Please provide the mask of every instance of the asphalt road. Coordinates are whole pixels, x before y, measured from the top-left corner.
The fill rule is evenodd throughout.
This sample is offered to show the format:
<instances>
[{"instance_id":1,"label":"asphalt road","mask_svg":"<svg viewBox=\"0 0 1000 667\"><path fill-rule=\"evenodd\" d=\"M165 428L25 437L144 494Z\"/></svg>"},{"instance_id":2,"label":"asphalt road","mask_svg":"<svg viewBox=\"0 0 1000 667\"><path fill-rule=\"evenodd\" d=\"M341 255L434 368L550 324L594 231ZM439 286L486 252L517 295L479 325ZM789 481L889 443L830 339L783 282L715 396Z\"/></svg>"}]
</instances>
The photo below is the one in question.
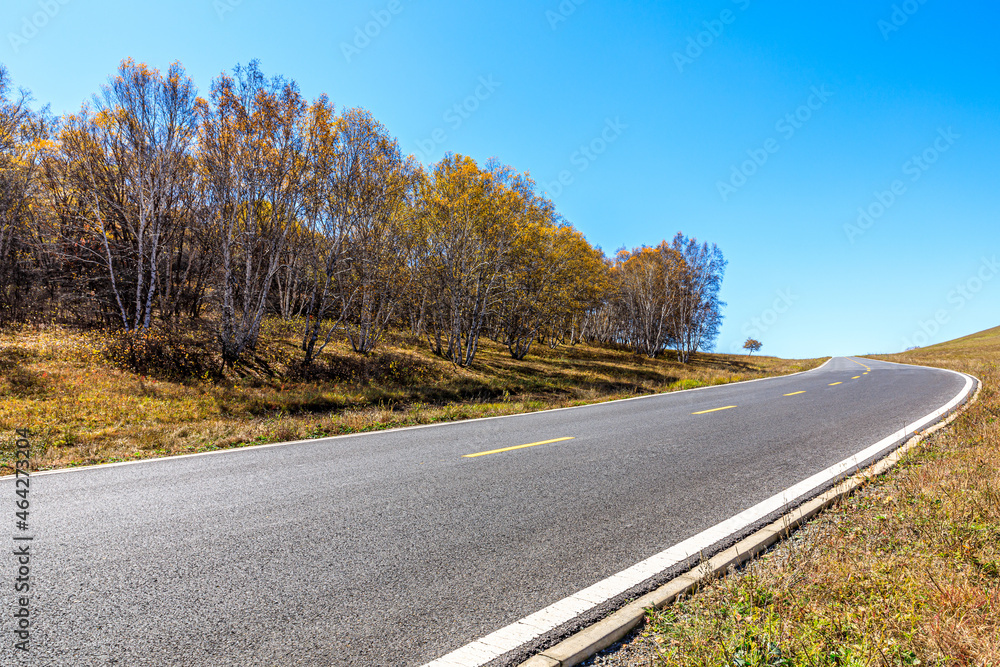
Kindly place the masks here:
<instances>
[{"instance_id":1,"label":"asphalt road","mask_svg":"<svg viewBox=\"0 0 1000 667\"><path fill-rule=\"evenodd\" d=\"M551 412L401 430L32 477L32 665L422 665L653 555L848 457L947 403L963 389L965 378L949 372L873 362L837 358L819 370L793 376ZM12 664L11 585L16 564L11 556L0 561L0 588L3 592L1 663ZM0 483L0 506L14 506L14 483L9 477ZM466 455L552 440L556 442L474 457Z\"/></svg>"}]
</instances>

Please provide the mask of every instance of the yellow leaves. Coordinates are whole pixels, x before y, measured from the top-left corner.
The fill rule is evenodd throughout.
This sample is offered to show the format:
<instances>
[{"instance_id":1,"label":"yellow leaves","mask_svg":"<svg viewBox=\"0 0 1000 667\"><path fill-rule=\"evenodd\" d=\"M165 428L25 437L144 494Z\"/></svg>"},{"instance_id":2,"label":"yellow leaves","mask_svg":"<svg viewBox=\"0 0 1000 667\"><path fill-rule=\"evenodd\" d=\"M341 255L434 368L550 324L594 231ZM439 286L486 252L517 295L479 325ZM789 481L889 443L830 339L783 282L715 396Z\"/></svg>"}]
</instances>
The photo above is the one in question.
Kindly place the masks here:
<instances>
[{"instance_id":1,"label":"yellow leaves","mask_svg":"<svg viewBox=\"0 0 1000 667\"><path fill-rule=\"evenodd\" d=\"M58 146L56 142L47 137L35 137L30 144L30 152L54 151Z\"/></svg>"},{"instance_id":2,"label":"yellow leaves","mask_svg":"<svg viewBox=\"0 0 1000 667\"><path fill-rule=\"evenodd\" d=\"M109 130L114 126L116 117L116 110L104 108L98 111L92 120L95 126L100 129L105 131Z\"/></svg>"}]
</instances>

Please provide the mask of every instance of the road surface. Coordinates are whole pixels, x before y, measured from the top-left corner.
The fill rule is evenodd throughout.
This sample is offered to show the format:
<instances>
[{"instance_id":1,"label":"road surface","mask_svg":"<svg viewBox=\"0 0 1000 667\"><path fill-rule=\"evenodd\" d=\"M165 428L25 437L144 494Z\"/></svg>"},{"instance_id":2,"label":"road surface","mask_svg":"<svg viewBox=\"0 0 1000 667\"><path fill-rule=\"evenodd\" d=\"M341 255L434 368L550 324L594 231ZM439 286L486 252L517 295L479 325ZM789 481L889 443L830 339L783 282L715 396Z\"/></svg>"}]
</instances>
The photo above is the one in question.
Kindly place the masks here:
<instances>
[{"instance_id":1,"label":"road surface","mask_svg":"<svg viewBox=\"0 0 1000 667\"><path fill-rule=\"evenodd\" d=\"M967 379L955 373L838 357L818 370L786 377L554 411L32 476L32 608L31 653L34 665L420 665L435 660L697 534L860 451L948 403L966 389ZM12 663L11 582L4 581L1 663ZM0 503L10 506L10 534L14 534L14 481L0 479ZM16 566L12 555L0 569L12 581Z\"/></svg>"}]
</instances>

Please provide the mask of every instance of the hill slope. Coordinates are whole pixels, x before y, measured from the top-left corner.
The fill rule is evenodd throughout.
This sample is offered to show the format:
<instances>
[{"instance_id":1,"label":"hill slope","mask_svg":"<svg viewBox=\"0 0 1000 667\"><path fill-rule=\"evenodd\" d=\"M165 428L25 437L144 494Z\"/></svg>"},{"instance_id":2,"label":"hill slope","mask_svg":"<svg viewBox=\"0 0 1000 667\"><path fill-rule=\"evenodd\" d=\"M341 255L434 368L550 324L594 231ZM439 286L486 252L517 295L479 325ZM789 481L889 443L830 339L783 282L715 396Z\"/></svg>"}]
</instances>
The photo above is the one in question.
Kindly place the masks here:
<instances>
[{"instance_id":1,"label":"hill slope","mask_svg":"<svg viewBox=\"0 0 1000 667\"><path fill-rule=\"evenodd\" d=\"M897 360L914 360L908 363L922 363L928 365L940 365L974 359L985 361L989 360L1000 361L1000 326L960 338L894 355L872 355L878 358Z\"/></svg>"}]
</instances>

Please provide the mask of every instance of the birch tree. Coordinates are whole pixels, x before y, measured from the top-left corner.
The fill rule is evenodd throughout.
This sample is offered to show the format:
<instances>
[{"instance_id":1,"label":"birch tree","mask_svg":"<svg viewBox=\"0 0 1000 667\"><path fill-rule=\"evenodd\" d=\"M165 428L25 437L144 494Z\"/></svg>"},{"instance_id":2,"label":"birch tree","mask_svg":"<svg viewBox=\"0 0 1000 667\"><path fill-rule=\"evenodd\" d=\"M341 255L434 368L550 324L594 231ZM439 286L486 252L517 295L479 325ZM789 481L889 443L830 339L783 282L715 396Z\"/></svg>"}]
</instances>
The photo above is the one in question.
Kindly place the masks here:
<instances>
[{"instance_id":1,"label":"birch tree","mask_svg":"<svg viewBox=\"0 0 1000 667\"><path fill-rule=\"evenodd\" d=\"M471 158L452 154L443 158L421 184L422 227L421 250L422 275L428 294L428 320L426 336L433 350L462 367L472 363L478 350L479 340L490 316L494 314L501 291L503 271L515 237L515 221L523 212L530 193L527 179L493 161L481 170Z\"/></svg>"},{"instance_id":2,"label":"birch tree","mask_svg":"<svg viewBox=\"0 0 1000 667\"><path fill-rule=\"evenodd\" d=\"M673 312L677 304L678 281L683 262L679 253L664 242L657 248L644 247L635 249L631 253L623 252L619 255L619 276L624 324L627 328L623 336L637 351L651 358L656 357L664 348L668 340L669 326Z\"/></svg>"},{"instance_id":3,"label":"birch tree","mask_svg":"<svg viewBox=\"0 0 1000 667\"><path fill-rule=\"evenodd\" d=\"M23 91L10 97L10 78L6 69L0 65L0 324L24 317L26 294L31 290L33 277L28 256L32 251L31 205L38 181L38 156L47 138L43 122L28 107L29 95Z\"/></svg>"},{"instance_id":4,"label":"birch tree","mask_svg":"<svg viewBox=\"0 0 1000 667\"><path fill-rule=\"evenodd\" d=\"M343 326L345 334L355 352L367 354L374 350L382 338L411 279L409 255L413 244L409 224L409 196L412 190L415 165L403 159L397 141L366 110L350 109L335 121L332 132L324 130L323 139L316 142L316 188L322 191L322 208L316 211L322 238L317 239L317 271L304 346L307 363L327 345L338 326ZM316 344L324 328L327 334L317 350Z\"/></svg>"},{"instance_id":5,"label":"birch tree","mask_svg":"<svg viewBox=\"0 0 1000 667\"><path fill-rule=\"evenodd\" d=\"M669 333L670 339L677 352L678 360L684 363L689 362L693 354L700 350L709 351L714 347L722 321L721 309L726 305L718 298L727 264L720 249L715 244L701 243L678 232L669 246L683 258L682 270L678 274L677 298L670 312Z\"/></svg>"},{"instance_id":6,"label":"birch tree","mask_svg":"<svg viewBox=\"0 0 1000 667\"><path fill-rule=\"evenodd\" d=\"M94 112L86 105L80 113L68 118L60 138L62 196L56 198L70 218L76 218L74 243L78 244L83 260L101 266L112 305L123 331L130 333L148 330L152 321L165 245L190 205L191 179L190 151L197 134L196 90L181 66L175 62L165 74L127 59L94 100Z\"/></svg>"},{"instance_id":7,"label":"birch tree","mask_svg":"<svg viewBox=\"0 0 1000 667\"><path fill-rule=\"evenodd\" d=\"M209 224L214 230L220 258L214 284L215 298L219 308L217 335L224 364L231 364L256 346L271 284L278 269L290 230L302 210L305 161L301 128L307 107L295 85L279 77L265 78L256 60L246 67L236 67L233 76L223 74L213 82L211 104L201 103L200 169L207 186Z\"/></svg>"}]
</instances>

